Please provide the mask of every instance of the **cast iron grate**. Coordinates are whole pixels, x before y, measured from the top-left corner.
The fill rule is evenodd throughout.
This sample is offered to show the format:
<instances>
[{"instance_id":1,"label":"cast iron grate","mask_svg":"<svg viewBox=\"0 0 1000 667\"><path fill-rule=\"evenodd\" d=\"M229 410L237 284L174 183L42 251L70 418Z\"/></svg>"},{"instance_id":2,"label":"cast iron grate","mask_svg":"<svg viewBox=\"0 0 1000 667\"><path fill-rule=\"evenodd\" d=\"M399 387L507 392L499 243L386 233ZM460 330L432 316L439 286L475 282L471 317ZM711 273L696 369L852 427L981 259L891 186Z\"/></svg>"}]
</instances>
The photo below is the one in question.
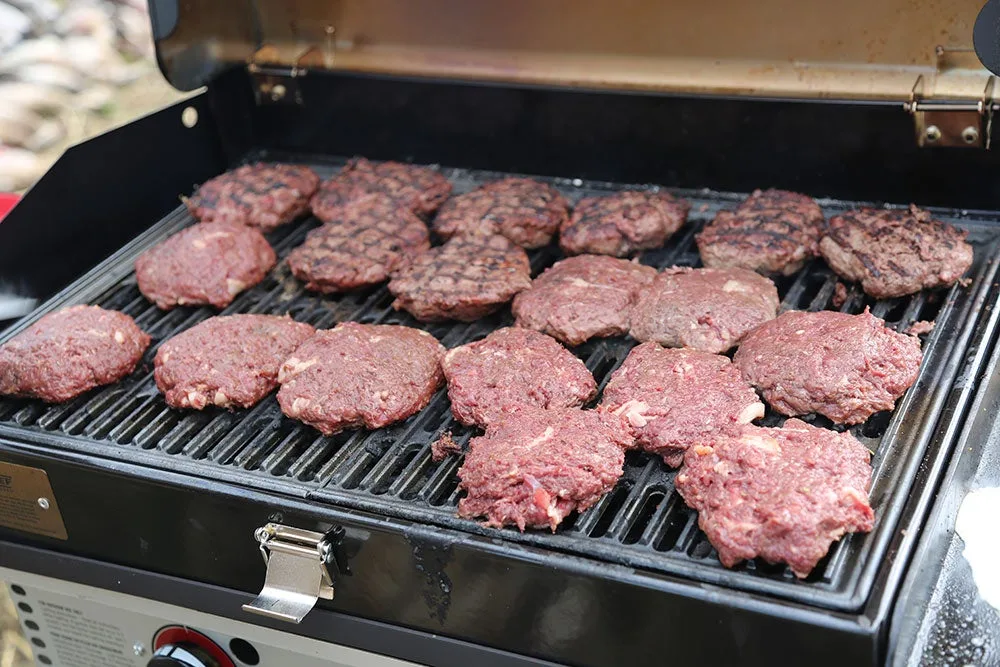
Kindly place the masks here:
<instances>
[{"instance_id":1,"label":"cast iron grate","mask_svg":"<svg viewBox=\"0 0 1000 667\"><path fill-rule=\"evenodd\" d=\"M892 533L906 494L960 367L989 283L997 274L997 230L990 215L977 220L954 212L942 214L969 228L977 259L967 286L876 302L851 286L841 311L856 313L867 307L901 331L917 320L938 320L934 331L925 338L925 360L916 390L911 390L892 414L879 414L852 430L873 452L874 473L872 496L878 522L872 534L843 539L806 581L797 581L786 568L751 562L732 571L722 568L697 524L697 518L673 491L674 472L642 452L628 454L625 475L614 491L585 514L570 517L556 533L492 531L456 517L459 457L433 463L429 444L449 429L463 445L476 431L453 422L443 389L423 412L401 423L373 432L349 432L327 437L282 416L273 396L250 410L187 412L167 408L152 379L152 359L159 343L216 313L210 308L179 308L164 314L140 296L131 264L140 250L193 222L183 206L39 311L85 301L129 313L154 341L138 371L124 381L55 407L33 401L0 399L0 435L22 439L36 432L57 435L61 446L81 448L152 465L288 493L315 500L428 523L650 571L773 594L833 608L856 606ZM511 321L509 310L470 324L422 324L391 308L392 297L384 286L333 297L308 294L281 263L263 283L239 296L224 313L286 313L323 329L343 320L423 326L448 348L480 338ZM681 193L693 202L692 220L665 248L645 253L640 260L655 267L699 264L693 234L719 209L739 200L740 196L699 191ZM818 260L795 275L777 281L784 309L829 309L837 278ZM591 341L574 350L594 374L601 388L635 343L617 338ZM318 223L310 219L274 232L269 237L281 258ZM483 172L445 170L461 193L496 175ZM622 186L555 180L572 199ZM532 267L536 273L560 257L555 248L532 252ZM845 202L823 202L828 215L850 206ZM762 422L774 426L782 421L770 412ZM329 164L316 167L326 176L333 170ZM821 417L813 422L830 427Z\"/></svg>"}]
</instances>

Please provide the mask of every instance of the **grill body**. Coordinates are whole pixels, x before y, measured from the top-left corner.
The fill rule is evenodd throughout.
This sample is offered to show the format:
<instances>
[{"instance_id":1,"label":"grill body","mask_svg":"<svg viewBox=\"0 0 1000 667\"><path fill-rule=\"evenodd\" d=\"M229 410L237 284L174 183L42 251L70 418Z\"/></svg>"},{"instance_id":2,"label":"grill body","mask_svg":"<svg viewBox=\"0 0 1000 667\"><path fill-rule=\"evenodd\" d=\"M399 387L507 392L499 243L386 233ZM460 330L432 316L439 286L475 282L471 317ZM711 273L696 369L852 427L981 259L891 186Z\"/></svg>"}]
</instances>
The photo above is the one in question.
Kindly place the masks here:
<instances>
[{"instance_id":1,"label":"grill body","mask_svg":"<svg viewBox=\"0 0 1000 667\"><path fill-rule=\"evenodd\" d=\"M200 608L210 586L224 599L250 599L264 577L252 532L269 520L323 533L338 527L334 600L322 603L296 632L331 641L323 625L351 617L388 624L383 630L449 638L417 652L408 644L362 647L397 658L433 664L463 664L478 650L498 664L531 664L533 660L582 665L653 664L762 664L786 657L812 664L879 664L886 660L893 602L958 432L962 429L994 336L1000 214L989 210L998 186L984 172L995 160L990 153L918 152L900 109L875 103L835 104L628 95L311 75L302 80L302 105L255 105L245 73L231 72L200 96L71 150L0 227L0 277L49 302L3 334L6 338L48 310L83 301L129 312L155 341L134 377L61 406L0 399L0 461L46 470L66 525L67 541L2 529L1 566L31 570L48 557L47 575L72 577L64 554L133 571L176 578L176 605ZM192 221L174 199L205 178L247 159L307 161L325 175L354 154L441 164L460 192L502 172L549 178L572 198L623 187L671 187L694 203L692 222L665 248L642 256L649 265L694 264L693 234L705 220L755 187L785 187L820 197L828 215L860 202L935 205L937 216L968 228L977 255L968 286L877 303L852 290L843 310L857 313L866 306L901 330L917 319L935 319L919 381L890 417L879 415L854 431L875 452L873 498L878 524L872 534L844 539L807 581L796 581L784 568L749 565L723 570L672 486L673 473L645 455L629 455L625 477L613 493L555 534L489 531L455 517L457 460L429 461L429 443L448 428L465 440L473 433L452 423L442 391L421 414L385 430L325 437L281 416L272 398L242 413L170 411L157 394L150 373L155 344L213 314L208 308L158 312L136 290L130 264L140 251ZM415 324L392 308L385 287L325 299L308 293L280 268L265 283L245 293L225 312L287 313L323 328L344 320ZM820 261L778 284L784 308L827 309L837 280ZM602 385L632 345L615 339L588 343L575 350ZM449 348L510 322L503 314L474 323L426 326ZM317 223L308 219L268 237L282 257ZM91 170L89 189L72 187L74 175L103 155L116 157ZM552 249L531 254L535 273L558 258ZM197 108L200 122L190 130L179 121L185 106ZM235 606L212 613L265 624Z\"/></svg>"}]
</instances>

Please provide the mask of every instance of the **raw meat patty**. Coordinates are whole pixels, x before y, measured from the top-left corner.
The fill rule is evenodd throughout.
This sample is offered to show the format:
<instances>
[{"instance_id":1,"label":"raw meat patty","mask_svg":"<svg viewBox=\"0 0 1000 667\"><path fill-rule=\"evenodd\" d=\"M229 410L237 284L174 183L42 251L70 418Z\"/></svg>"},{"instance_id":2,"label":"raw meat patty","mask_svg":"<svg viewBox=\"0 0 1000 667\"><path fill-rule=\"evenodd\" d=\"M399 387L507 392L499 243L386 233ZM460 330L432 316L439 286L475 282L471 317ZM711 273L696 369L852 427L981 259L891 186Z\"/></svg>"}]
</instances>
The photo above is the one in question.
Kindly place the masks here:
<instances>
[{"instance_id":1,"label":"raw meat patty","mask_svg":"<svg viewBox=\"0 0 1000 667\"><path fill-rule=\"evenodd\" d=\"M484 185L468 193L453 197L444 204L432 223L434 231L445 239L472 231L502 234L520 246L531 249L549 244L560 225L568 218L568 202L558 190L546 184L526 178L504 178Z\"/></svg>"},{"instance_id":2,"label":"raw meat patty","mask_svg":"<svg viewBox=\"0 0 1000 667\"><path fill-rule=\"evenodd\" d=\"M909 209L884 209L864 208L833 217L829 222L826 235L820 242L820 252L833 270L846 279L859 282L866 293L877 298L896 297L916 293L922 289L952 285L960 279L973 263L973 248L965 240L967 232L933 219L929 212L911 205Z\"/></svg>"},{"instance_id":3,"label":"raw meat patty","mask_svg":"<svg viewBox=\"0 0 1000 667\"><path fill-rule=\"evenodd\" d=\"M439 321L451 319L473 321L497 310L519 292L529 287L531 282L529 260L524 250L501 235L466 234L455 238L418 256L406 267L397 272L390 282L389 290L396 298L392 307L406 310L420 321Z\"/></svg>"},{"instance_id":4,"label":"raw meat patty","mask_svg":"<svg viewBox=\"0 0 1000 667\"><path fill-rule=\"evenodd\" d=\"M200 323L167 341L158 349L155 359L155 380L168 405L175 408L191 408L199 410L211 405L223 408L250 408L277 387L277 375L282 362L315 331L312 326L284 317L250 314L213 317Z\"/></svg>"},{"instance_id":5,"label":"raw meat patty","mask_svg":"<svg viewBox=\"0 0 1000 667\"><path fill-rule=\"evenodd\" d=\"M294 276L305 283L308 289L326 293L332 293L377 284L389 279L392 272L408 263L413 256L430 248L428 228L414 212L396 206L392 201L384 197L379 197L346 209L337 220L310 231L304 243L290 252L286 260Z\"/></svg>"},{"instance_id":6,"label":"raw meat patty","mask_svg":"<svg viewBox=\"0 0 1000 667\"><path fill-rule=\"evenodd\" d=\"M561 521L574 510L583 511L589 508L614 486L623 473L624 449L632 445L627 430L618 418L607 414L570 408L548 410L532 407L524 407L497 420L488 427L484 436L472 439L458 474L468 495L459 502L459 515L465 518L486 517L486 526L516 525L520 529L549 527L553 532Z\"/></svg>"},{"instance_id":7,"label":"raw meat patty","mask_svg":"<svg viewBox=\"0 0 1000 667\"><path fill-rule=\"evenodd\" d=\"M825 220L819 205L809 196L787 191L771 189L765 191L757 190L733 211L722 211L695 237L704 266L720 268L742 268L766 274L790 275L801 269L808 260L818 255L818 245L824 230Z\"/></svg>"},{"instance_id":8,"label":"raw meat patty","mask_svg":"<svg viewBox=\"0 0 1000 667\"><path fill-rule=\"evenodd\" d=\"M412 328L394 325L369 325L348 322L337 325L334 329L318 331L295 351L282 365L279 374L280 389L277 398L284 414L313 426L327 436L348 428L377 429L407 418L424 408L444 380L440 362L445 350L430 333Z\"/></svg>"},{"instance_id":9,"label":"raw meat patty","mask_svg":"<svg viewBox=\"0 0 1000 667\"><path fill-rule=\"evenodd\" d=\"M95 387L113 383L133 372L150 342L150 337L143 332L128 315L94 306L79 305L48 314L0 346L0 394L36 398L53 403L67 401Z\"/></svg>"},{"instance_id":10,"label":"raw meat patty","mask_svg":"<svg viewBox=\"0 0 1000 667\"><path fill-rule=\"evenodd\" d=\"M787 563L797 577L805 578L829 550L829 546L847 532L870 532L875 518L868 497L871 474L868 450L851 435L818 428L793 418L781 428L764 428L747 425L710 437L688 449L684 458L684 466L675 478L675 486L688 505L699 512L699 524L727 568L759 556L771 563Z\"/></svg>"},{"instance_id":11,"label":"raw meat patty","mask_svg":"<svg viewBox=\"0 0 1000 667\"><path fill-rule=\"evenodd\" d=\"M641 344L632 349L623 363L612 375L603 393L601 409L624 417L636 433L636 443L644 450L660 456L672 467L679 466L688 447L701 438L733 424L746 424L765 415L765 407L754 391L727 357L689 349L665 349L651 342Z\"/></svg>"},{"instance_id":12,"label":"raw meat patty","mask_svg":"<svg viewBox=\"0 0 1000 667\"><path fill-rule=\"evenodd\" d=\"M779 303L776 287L769 279L744 269L697 269L674 267L662 271L652 284L640 290L637 302L632 312L630 334L639 341L655 341L667 347L688 347L712 353L723 353L737 344L749 330L776 316Z\"/></svg>"},{"instance_id":13,"label":"raw meat patty","mask_svg":"<svg viewBox=\"0 0 1000 667\"><path fill-rule=\"evenodd\" d=\"M691 204L666 193L635 191L624 191L604 196L583 198L576 206L571 218L564 223L560 230L560 247L568 254L590 253L623 257L629 256L642 250L661 247L685 223Z\"/></svg>"},{"instance_id":14,"label":"raw meat patty","mask_svg":"<svg viewBox=\"0 0 1000 667\"><path fill-rule=\"evenodd\" d=\"M162 309L168 310L178 305L198 305L209 304L220 309L228 306L240 292L261 282L276 262L275 252L257 229L230 222L202 223L182 230L145 252L136 260L135 267L138 286L143 295Z\"/></svg>"},{"instance_id":15,"label":"raw meat patty","mask_svg":"<svg viewBox=\"0 0 1000 667\"><path fill-rule=\"evenodd\" d=\"M192 215L202 222L230 222L259 228L267 232L287 223L308 212L310 199L316 191L319 184L319 177L308 167L297 165L256 163L239 167L211 179L198 188L185 202Z\"/></svg>"},{"instance_id":16,"label":"raw meat patty","mask_svg":"<svg viewBox=\"0 0 1000 667\"><path fill-rule=\"evenodd\" d=\"M501 328L484 339L452 349L446 355L442 364L448 387L454 417L463 424L486 426L499 416L525 405L547 408L579 407L596 395L596 382L582 361L549 336L531 330L515 328Z\"/></svg>"},{"instance_id":17,"label":"raw meat patty","mask_svg":"<svg viewBox=\"0 0 1000 667\"><path fill-rule=\"evenodd\" d=\"M313 213L324 222L336 222L345 209L363 202L373 196L387 196L399 206L425 217L437 210L451 192L452 185L442 174L430 167L391 162L373 163L363 158L354 158L334 177L322 183L312 202Z\"/></svg>"},{"instance_id":18,"label":"raw meat patty","mask_svg":"<svg viewBox=\"0 0 1000 667\"><path fill-rule=\"evenodd\" d=\"M767 402L778 412L792 416L818 412L837 423L854 424L863 422L875 412L893 409L896 400L916 381L922 357L920 339L890 330L866 309L864 313L855 315L829 311L811 312L786 312L776 319L760 326L745 337L733 360L746 379L760 390Z\"/></svg>"},{"instance_id":19,"label":"raw meat patty","mask_svg":"<svg viewBox=\"0 0 1000 667\"><path fill-rule=\"evenodd\" d=\"M530 288L515 297L512 306L517 326L533 329L546 333L569 345L578 345L593 337L623 335L628 332L631 311L641 287L650 283L656 276L656 269L626 260L596 255L581 255L557 262L533 281Z\"/></svg>"}]
</instances>

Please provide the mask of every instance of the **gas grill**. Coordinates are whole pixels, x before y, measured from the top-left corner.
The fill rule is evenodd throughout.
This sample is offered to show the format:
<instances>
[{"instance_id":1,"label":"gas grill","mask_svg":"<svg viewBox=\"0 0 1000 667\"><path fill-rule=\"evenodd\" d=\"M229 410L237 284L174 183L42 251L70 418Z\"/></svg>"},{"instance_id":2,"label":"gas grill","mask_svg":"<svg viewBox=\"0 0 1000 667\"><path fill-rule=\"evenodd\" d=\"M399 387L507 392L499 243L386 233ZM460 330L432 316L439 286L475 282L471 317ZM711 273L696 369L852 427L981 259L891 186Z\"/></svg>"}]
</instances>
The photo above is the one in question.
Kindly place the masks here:
<instances>
[{"instance_id":1,"label":"gas grill","mask_svg":"<svg viewBox=\"0 0 1000 667\"><path fill-rule=\"evenodd\" d=\"M151 2L161 70L178 88L208 87L196 96L69 150L0 227L0 284L45 303L0 334L0 343L52 310L83 302L128 313L154 341L134 375L61 405L0 397L0 580L7 581L40 664L536 665L715 664L918 664L949 636L921 631L944 556L937 542L951 529L935 497L994 426L981 412L997 391L984 372L994 367L1000 281L1000 193L990 141L993 79L954 44L970 41L976 3L954 3L944 16L894 18L911 41L871 49L866 65L805 66L775 58L775 50L799 48L788 38L764 45L748 34L700 69L690 64L712 50L707 39L684 42L674 54L648 25L672 16L702 25L706 14L693 3L638 7L628 16L598 2L554 9L492 3L259 2L243 4ZM843 538L805 581L758 561L724 569L673 486L674 472L646 453L628 453L624 478L594 507L565 521L555 533L491 529L457 517L459 457L433 463L429 445L449 430L462 445L478 432L454 421L443 389L421 413L388 428L327 436L283 416L272 397L245 411L168 409L152 380L152 359L159 343L217 313L208 307L160 311L139 293L131 265L142 251L194 222L177 198L216 173L255 160L305 163L326 179L351 155L439 165L459 193L502 175L523 174L551 182L570 199L628 188L666 188L692 202L690 222L663 247L640 256L650 266L699 265L693 235L722 208L731 208L755 187L782 187L817 196L827 217L859 205L928 206L936 217L968 230L976 261L962 284L905 298L874 300L851 285L842 312L870 311L901 332L918 320L933 320L918 381L891 413L880 413L851 430L872 451L874 531ZM451 349L511 323L509 309L472 323L422 324L394 308L386 286L334 296L308 293L281 263L264 282L240 295L223 313L284 313L323 329L348 320L422 327ZM837 277L819 259L777 283L784 309L831 310ZM788 9L772 1L752 4L765 15L806 6L831 34L850 34L844 57L857 56L857 26L885 17L856 1L856 14L810 2ZM573 349L603 386L635 341L597 339ZM267 235L282 259L319 222L309 217ZM529 253L534 275L562 256L554 246ZM919 51L930 26L946 25L943 48ZM725 28L749 19L732 7ZM782 419L769 411L762 424L779 425Z\"/></svg>"}]
</instances>

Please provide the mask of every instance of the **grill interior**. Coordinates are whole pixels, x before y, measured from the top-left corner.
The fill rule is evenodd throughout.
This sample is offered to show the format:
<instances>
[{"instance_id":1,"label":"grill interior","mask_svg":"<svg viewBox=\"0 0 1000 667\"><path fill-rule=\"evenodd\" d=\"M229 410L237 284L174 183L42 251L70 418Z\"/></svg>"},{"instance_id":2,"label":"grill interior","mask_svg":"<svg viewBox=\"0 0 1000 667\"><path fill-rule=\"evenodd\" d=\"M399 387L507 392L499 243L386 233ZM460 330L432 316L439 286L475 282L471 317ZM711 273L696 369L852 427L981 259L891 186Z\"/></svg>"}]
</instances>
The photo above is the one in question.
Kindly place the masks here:
<instances>
[{"instance_id":1,"label":"grill interior","mask_svg":"<svg viewBox=\"0 0 1000 667\"><path fill-rule=\"evenodd\" d=\"M875 301L853 286L840 310L856 314L866 307L900 331L918 320L937 320L935 330L924 338L925 359L917 384L891 413L881 413L851 430L874 452L872 500L877 524L872 534L851 536L836 544L807 580L797 581L787 568L751 562L732 570L723 569L697 525L697 517L673 491L673 474L658 458L635 452L627 455L625 475L615 489L585 514L571 516L555 533L488 530L456 517L459 457L433 463L429 445L448 429L463 444L478 431L453 422L443 389L424 410L404 422L373 432L348 432L328 437L283 416L272 396L249 410L231 413L215 409L198 412L172 410L165 405L153 382L152 361L159 343L215 313L211 308L178 308L165 314L143 298L136 286L131 264L140 251L194 221L181 206L113 257L44 306L31 318L69 303L91 303L130 314L154 340L138 370L126 380L54 407L35 401L0 398L0 435L20 440L44 438L58 446L291 494L321 502L376 512L642 569L760 592L832 608L856 607L892 534L907 491L940 416L952 383L961 369L975 319L997 270L998 215L937 210L938 216L968 228L977 254L968 285L897 299ZM285 313L324 329L344 320L417 326L428 330L449 348L480 338L511 321L509 310L470 324L450 323L423 325L391 307L392 298L385 286L331 297L308 293L281 263L263 283L239 296L223 313ZM746 195L693 191L677 193L693 202L691 221L663 248L643 254L641 261L652 266L699 265L693 234L721 207L729 207ZM777 280L783 309L829 309L837 279L821 261L814 261L794 276ZM574 350L603 386L634 344L630 339L592 340ZM319 222L311 218L275 231L268 238L282 258ZM552 179L571 200L624 187L619 185ZM459 193L501 174L445 169ZM537 273L561 256L553 247L531 252L533 272ZM848 202L821 201L828 216L853 205ZM329 176L341 161L313 165L322 176ZM777 425L783 420L769 411L762 424ZM823 418L806 419L818 425L833 427Z\"/></svg>"}]
</instances>

